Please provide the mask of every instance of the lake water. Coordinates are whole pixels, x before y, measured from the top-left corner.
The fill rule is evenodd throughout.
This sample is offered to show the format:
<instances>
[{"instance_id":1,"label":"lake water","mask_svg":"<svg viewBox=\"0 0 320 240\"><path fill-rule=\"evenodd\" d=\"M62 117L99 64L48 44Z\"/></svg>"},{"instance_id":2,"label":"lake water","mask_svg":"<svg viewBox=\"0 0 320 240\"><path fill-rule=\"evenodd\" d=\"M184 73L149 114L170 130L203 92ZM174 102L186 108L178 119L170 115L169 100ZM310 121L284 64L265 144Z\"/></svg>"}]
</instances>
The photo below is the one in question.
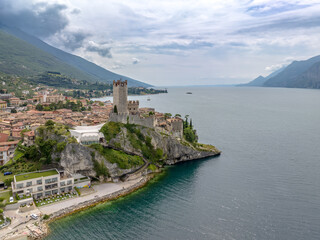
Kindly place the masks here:
<instances>
[{"instance_id":1,"label":"lake water","mask_svg":"<svg viewBox=\"0 0 320 240\"><path fill-rule=\"evenodd\" d=\"M179 113L183 116L187 114L191 117L200 137L200 142L213 144L223 151L220 157L184 163L168 168L165 173L141 190L129 196L62 219L51 224L52 234L46 238L51 240L84 239L257 239L320 239L320 90L273 88L236 88L200 87L198 88L168 88L168 94L150 96L151 101L147 101L148 96L130 97L140 100L140 106L154 107L161 112ZM188 90L194 94L188 95Z\"/></svg>"}]
</instances>

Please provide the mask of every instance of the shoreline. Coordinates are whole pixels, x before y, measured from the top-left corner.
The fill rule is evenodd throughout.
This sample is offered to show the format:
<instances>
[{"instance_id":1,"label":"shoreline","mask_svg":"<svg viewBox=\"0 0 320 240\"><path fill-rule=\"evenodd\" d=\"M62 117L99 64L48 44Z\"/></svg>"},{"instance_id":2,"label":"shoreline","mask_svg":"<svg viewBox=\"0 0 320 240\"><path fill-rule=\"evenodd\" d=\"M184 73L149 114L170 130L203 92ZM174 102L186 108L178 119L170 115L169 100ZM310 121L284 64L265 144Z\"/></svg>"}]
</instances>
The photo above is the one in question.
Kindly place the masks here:
<instances>
[{"instance_id":1,"label":"shoreline","mask_svg":"<svg viewBox=\"0 0 320 240\"><path fill-rule=\"evenodd\" d=\"M37 208L38 213L40 216L38 220L30 220L15 226L11 226L10 231L0 235L1 239L15 240L22 239L42 239L49 235L51 231L49 225L51 223L62 218L96 206L97 205L126 196L144 187L150 180L164 172L162 167L160 171L151 173L126 182L110 183L104 183L93 186L95 192L57 203L55 203ZM210 156L197 158L192 160L196 160L202 159L210 157L218 157L221 153L221 151ZM173 165L191 160L190 159L168 164L168 166ZM42 219L44 215L48 215L51 217L46 220Z\"/></svg>"},{"instance_id":2,"label":"shoreline","mask_svg":"<svg viewBox=\"0 0 320 240\"><path fill-rule=\"evenodd\" d=\"M55 221L70 215L78 213L78 212L92 208L100 204L102 204L106 202L115 200L128 195L144 187L151 179L155 177L155 174L151 174L153 175L148 175L143 177L140 181L134 184L127 188L122 189L112 193L84 202L78 204L71 208L72 209L68 208L62 209L58 211L52 216L50 216L50 219L46 220L43 221L42 224L45 225L46 231L46 233L39 238L32 238L35 239L42 239L50 234L51 230L50 229L49 224Z\"/></svg>"},{"instance_id":3,"label":"shoreline","mask_svg":"<svg viewBox=\"0 0 320 240\"><path fill-rule=\"evenodd\" d=\"M50 223L65 217L96 206L97 205L123 197L128 195L142 188L152 179L157 175L153 173L148 175L141 177L141 179L129 186L113 192L105 194L99 197L94 196L94 198L86 201L83 201L77 204L67 207L61 209L51 214L49 220L40 220L29 223L22 227L16 226L9 232L4 235L2 239L19 239L24 237L28 237L28 239L42 239L49 235L51 231L49 225ZM90 193L92 194L83 197L89 196L91 197L96 193ZM40 207L39 209L43 215L46 214L42 212ZM53 204L49 207L55 206L57 204ZM75 199L81 199L81 196ZM60 203L68 203L64 201ZM73 200L69 200L69 203Z\"/></svg>"}]
</instances>

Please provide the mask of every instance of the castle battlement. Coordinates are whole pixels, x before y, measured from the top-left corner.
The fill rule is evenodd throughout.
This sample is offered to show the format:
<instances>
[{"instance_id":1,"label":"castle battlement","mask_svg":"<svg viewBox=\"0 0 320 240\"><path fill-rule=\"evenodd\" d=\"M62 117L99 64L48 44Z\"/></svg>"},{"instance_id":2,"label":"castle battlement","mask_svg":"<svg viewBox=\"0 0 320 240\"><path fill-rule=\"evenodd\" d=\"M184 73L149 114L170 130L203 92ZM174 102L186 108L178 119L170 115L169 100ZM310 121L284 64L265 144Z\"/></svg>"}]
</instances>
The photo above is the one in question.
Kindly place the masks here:
<instances>
[{"instance_id":1,"label":"castle battlement","mask_svg":"<svg viewBox=\"0 0 320 240\"><path fill-rule=\"evenodd\" d=\"M124 81L118 80L117 81L113 80L113 86L117 87L118 86L125 86L126 85L127 87L127 80Z\"/></svg>"},{"instance_id":2,"label":"castle battlement","mask_svg":"<svg viewBox=\"0 0 320 240\"><path fill-rule=\"evenodd\" d=\"M128 104L133 104L131 105L138 104L139 106L139 100L130 100L129 99Z\"/></svg>"}]
</instances>

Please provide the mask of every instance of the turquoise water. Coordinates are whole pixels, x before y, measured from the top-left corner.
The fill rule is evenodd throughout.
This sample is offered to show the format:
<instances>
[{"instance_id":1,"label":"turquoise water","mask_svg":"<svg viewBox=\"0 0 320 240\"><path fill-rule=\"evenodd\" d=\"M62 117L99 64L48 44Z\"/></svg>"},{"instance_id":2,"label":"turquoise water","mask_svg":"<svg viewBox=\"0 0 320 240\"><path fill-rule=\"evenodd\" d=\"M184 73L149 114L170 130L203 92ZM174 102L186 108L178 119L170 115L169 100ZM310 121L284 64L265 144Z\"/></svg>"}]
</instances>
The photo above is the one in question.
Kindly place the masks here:
<instances>
[{"instance_id":1,"label":"turquoise water","mask_svg":"<svg viewBox=\"0 0 320 240\"><path fill-rule=\"evenodd\" d=\"M113 202L104 204L49 224L53 233L45 239L201 239L320 239L320 126L320 91L300 89L262 88L208 88L168 88L169 94L151 96L151 101L147 101L147 96L132 98L140 100L140 105L156 107L158 111L184 114L190 114L198 131L201 142L215 144L223 153L220 157L184 163L168 168L163 175L141 190L129 196ZM191 91L193 95L187 95L186 91Z\"/></svg>"}]
</instances>

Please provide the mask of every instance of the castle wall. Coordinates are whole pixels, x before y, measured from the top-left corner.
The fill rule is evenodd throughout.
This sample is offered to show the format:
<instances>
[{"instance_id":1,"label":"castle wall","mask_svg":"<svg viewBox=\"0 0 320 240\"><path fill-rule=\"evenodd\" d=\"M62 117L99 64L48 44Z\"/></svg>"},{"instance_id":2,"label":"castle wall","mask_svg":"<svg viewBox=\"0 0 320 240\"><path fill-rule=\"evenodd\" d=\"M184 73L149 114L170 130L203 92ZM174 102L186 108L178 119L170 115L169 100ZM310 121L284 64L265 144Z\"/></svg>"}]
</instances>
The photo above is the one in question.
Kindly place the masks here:
<instances>
[{"instance_id":1,"label":"castle wall","mask_svg":"<svg viewBox=\"0 0 320 240\"><path fill-rule=\"evenodd\" d=\"M174 121L172 122L171 123L171 129L172 133L174 136L182 139L183 135L183 122L181 121Z\"/></svg>"},{"instance_id":2,"label":"castle wall","mask_svg":"<svg viewBox=\"0 0 320 240\"><path fill-rule=\"evenodd\" d=\"M154 116L151 116L146 118L142 118L138 115L120 114L111 113L109 117L109 121L125 123L127 123L127 119L131 125L132 124L141 125L146 127L153 128L155 127L155 120Z\"/></svg>"},{"instance_id":3,"label":"castle wall","mask_svg":"<svg viewBox=\"0 0 320 240\"><path fill-rule=\"evenodd\" d=\"M139 101L128 101L128 108L129 114L135 115L139 113Z\"/></svg>"}]
</instances>

